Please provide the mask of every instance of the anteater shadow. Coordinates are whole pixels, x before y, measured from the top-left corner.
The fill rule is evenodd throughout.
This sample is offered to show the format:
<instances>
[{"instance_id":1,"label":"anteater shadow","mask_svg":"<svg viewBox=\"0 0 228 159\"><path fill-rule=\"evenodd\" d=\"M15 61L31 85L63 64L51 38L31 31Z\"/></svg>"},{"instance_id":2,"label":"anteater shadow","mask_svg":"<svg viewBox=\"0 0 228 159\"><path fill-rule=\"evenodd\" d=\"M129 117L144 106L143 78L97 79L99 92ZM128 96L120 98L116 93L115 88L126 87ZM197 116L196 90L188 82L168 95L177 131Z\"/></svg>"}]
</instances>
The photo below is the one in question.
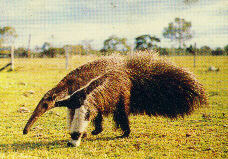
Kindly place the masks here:
<instances>
[{"instance_id":1,"label":"anteater shadow","mask_svg":"<svg viewBox=\"0 0 228 159\"><path fill-rule=\"evenodd\" d=\"M5 151L11 150L14 151L27 150L42 149L46 148L47 149L67 148L68 148L67 143L69 140L53 140L51 141L41 141L21 142L10 144L0 144L0 150ZM103 141L118 140L118 137L99 137L97 138L85 138L81 140L83 140L92 142L95 141Z\"/></svg>"},{"instance_id":2,"label":"anteater shadow","mask_svg":"<svg viewBox=\"0 0 228 159\"><path fill-rule=\"evenodd\" d=\"M10 144L0 144L0 149L4 151L13 150L13 151L28 150L41 149L45 148L50 149L61 148L66 147L67 140L53 140L55 141L51 140L53 141L40 141L36 142L38 141L31 142L33 141L29 142L22 142Z\"/></svg>"},{"instance_id":3,"label":"anteater shadow","mask_svg":"<svg viewBox=\"0 0 228 159\"><path fill-rule=\"evenodd\" d=\"M116 136L118 137L103 137L89 138L85 138L84 140L93 142L94 141L105 141L116 140L121 139L121 136Z\"/></svg>"}]
</instances>

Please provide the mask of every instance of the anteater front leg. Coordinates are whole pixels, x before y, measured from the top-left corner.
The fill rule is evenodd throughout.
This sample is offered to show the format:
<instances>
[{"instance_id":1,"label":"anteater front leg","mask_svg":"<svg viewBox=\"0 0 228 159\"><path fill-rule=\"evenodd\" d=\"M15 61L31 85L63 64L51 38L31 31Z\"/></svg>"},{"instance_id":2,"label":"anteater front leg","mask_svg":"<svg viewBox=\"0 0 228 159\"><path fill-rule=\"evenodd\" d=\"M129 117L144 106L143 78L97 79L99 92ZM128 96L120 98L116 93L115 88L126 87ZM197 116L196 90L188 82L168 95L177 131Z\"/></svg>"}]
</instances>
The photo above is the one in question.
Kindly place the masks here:
<instances>
[{"instance_id":1,"label":"anteater front leg","mask_svg":"<svg viewBox=\"0 0 228 159\"><path fill-rule=\"evenodd\" d=\"M76 109L67 108L67 123L69 131L71 130L72 122L74 118L75 110Z\"/></svg>"},{"instance_id":2,"label":"anteater front leg","mask_svg":"<svg viewBox=\"0 0 228 159\"><path fill-rule=\"evenodd\" d=\"M98 112L97 116L95 117L93 121L95 128L96 129L92 131L92 135L96 135L102 132L103 130L102 126L102 122L103 118L101 112Z\"/></svg>"},{"instance_id":3,"label":"anteater front leg","mask_svg":"<svg viewBox=\"0 0 228 159\"><path fill-rule=\"evenodd\" d=\"M80 145L81 139L83 135L84 132L86 132L86 129L90 120L89 118L90 116L90 112L87 107L86 108L83 104L80 108L76 109L75 110L74 118L71 124L71 129L70 131L71 139L68 143L68 146L76 146L76 147Z\"/></svg>"},{"instance_id":4,"label":"anteater front leg","mask_svg":"<svg viewBox=\"0 0 228 159\"><path fill-rule=\"evenodd\" d=\"M69 132L71 132L72 121L73 121L75 113L75 109L69 108L67 110L67 123ZM87 135L86 131L85 131L82 137L83 137L83 138L87 136Z\"/></svg>"}]
</instances>

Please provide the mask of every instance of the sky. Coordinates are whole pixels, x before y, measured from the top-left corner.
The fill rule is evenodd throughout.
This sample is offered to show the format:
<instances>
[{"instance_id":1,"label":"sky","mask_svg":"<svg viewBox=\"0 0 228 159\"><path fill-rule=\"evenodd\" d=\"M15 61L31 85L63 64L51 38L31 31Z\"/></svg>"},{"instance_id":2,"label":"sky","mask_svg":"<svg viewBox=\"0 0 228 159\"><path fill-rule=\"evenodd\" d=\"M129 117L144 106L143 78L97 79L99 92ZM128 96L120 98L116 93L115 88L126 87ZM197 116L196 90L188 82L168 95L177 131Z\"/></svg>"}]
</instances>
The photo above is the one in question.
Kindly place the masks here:
<instances>
[{"instance_id":1,"label":"sky","mask_svg":"<svg viewBox=\"0 0 228 159\"><path fill-rule=\"evenodd\" d=\"M182 0L19 0L0 0L0 27L8 26L15 27L18 36L13 44L17 47L28 47L29 36L31 33L31 48L42 47L44 42L49 42L55 47L62 46L68 44L82 44L83 40L90 41L94 49L102 49L104 40L113 35L123 38L127 38L129 45L134 46L134 41L136 37L145 34L149 34L160 38L161 42L156 44L163 47L176 47L179 45L163 37L162 33L165 27L177 17L182 18L192 23L193 38L185 43L188 45L196 43L198 48L206 45L212 48L223 47L228 44L228 0L200 0L189 5L184 4Z\"/></svg>"}]
</instances>

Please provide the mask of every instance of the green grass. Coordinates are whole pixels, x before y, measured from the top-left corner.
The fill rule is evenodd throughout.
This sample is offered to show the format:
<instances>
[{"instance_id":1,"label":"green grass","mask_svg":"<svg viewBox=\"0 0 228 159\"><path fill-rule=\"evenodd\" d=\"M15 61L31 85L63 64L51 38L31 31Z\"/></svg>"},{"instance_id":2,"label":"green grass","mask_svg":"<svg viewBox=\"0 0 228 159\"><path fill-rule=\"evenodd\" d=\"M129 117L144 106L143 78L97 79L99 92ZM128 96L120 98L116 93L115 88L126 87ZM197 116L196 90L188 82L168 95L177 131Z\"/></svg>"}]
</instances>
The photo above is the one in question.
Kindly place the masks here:
<instances>
[{"instance_id":1,"label":"green grass","mask_svg":"<svg viewBox=\"0 0 228 159\"><path fill-rule=\"evenodd\" d=\"M209 94L210 107L202 108L196 111L191 115L183 119L172 120L160 117L134 116L130 116L131 134L129 138L123 139L114 138L122 132L119 130L115 130L113 122L111 117L105 118L104 126L105 130L100 134L96 136L89 135L82 142L80 147L76 148L70 148L65 145L70 137L66 127L66 108L57 108L48 112L37 121L28 135L22 135L22 131L29 117L41 98L48 90L52 88L71 70L80 65L97 57L80 57L76 56L71 58L69 71L65 70L65 63L64 59L15 59L15 71L9 72L6 71L0 72L0 133L0 158L100 158L228 158L227 150L228 108L228 81L228 57L216 57L208 56L196 57L196 68L193 67L193 57L189 56L183 57L169 57L169 59L179 65L187 68L194 73L197 77L205 86ZM208 67L211 66L219 67L220 72L207 72ZM20 107L25 107L31 111L28 113L22 113L18 111ZM0 68L10 60L6 59L0 59ZM94 128L90 125L88 129L89 133Z\"/></svg>"}]
</instances>

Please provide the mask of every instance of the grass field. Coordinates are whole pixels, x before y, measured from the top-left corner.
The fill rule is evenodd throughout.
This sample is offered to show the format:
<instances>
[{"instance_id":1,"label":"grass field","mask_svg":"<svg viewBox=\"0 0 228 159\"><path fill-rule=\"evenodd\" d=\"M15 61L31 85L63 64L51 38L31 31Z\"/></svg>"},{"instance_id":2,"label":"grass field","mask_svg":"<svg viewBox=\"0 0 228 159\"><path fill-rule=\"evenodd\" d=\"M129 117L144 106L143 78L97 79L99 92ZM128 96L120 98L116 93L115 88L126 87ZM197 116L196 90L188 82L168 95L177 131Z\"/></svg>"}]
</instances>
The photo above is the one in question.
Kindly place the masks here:
<instances>
[{"instance_id":1,"label":"grass field","mask_svg":"<svg viewBox=\"0 0 228 159\"><path fill-rule=\"evenodd\" d=\"M37 121L28 135L23 135L22 132L25 125L32 112L44 94L53 87L71 70L82 64L98 57L80 56L71 57L69 70L65 70L65 62L63 58L53 59L15 59L15 71L8 72L7 70L0 72L0 158L101 158L228 158L228 108L228 57L214 57L210 56L196 57L196 68L193 67L193 57L183 57L179 56L175 57L167 57L172 61L179 65L187 68L196 74L197 78L203 83L209 95L210 106L207 108L202 108L195 112L191 115L183 119L172 120L161 117L130 116L130 124L132 132L129 138L121 139L114 138L121 133L119 130L114 130L113 122L111 117L105 118L104 126L105 130L100 134L96 136L89 135L82 142L80 147L76 148L70 148L65 145L70 137L67 130L66 123L66 108L57 108L48 112ZM212 65L219 68L219 72L208 72L208 67ZM10 61L8 59L0 59L0 68ZM26 107L25 113L19 108ZM93 129L92 125L89 125L89 132Z\"/></svg>"}]
</instances>

